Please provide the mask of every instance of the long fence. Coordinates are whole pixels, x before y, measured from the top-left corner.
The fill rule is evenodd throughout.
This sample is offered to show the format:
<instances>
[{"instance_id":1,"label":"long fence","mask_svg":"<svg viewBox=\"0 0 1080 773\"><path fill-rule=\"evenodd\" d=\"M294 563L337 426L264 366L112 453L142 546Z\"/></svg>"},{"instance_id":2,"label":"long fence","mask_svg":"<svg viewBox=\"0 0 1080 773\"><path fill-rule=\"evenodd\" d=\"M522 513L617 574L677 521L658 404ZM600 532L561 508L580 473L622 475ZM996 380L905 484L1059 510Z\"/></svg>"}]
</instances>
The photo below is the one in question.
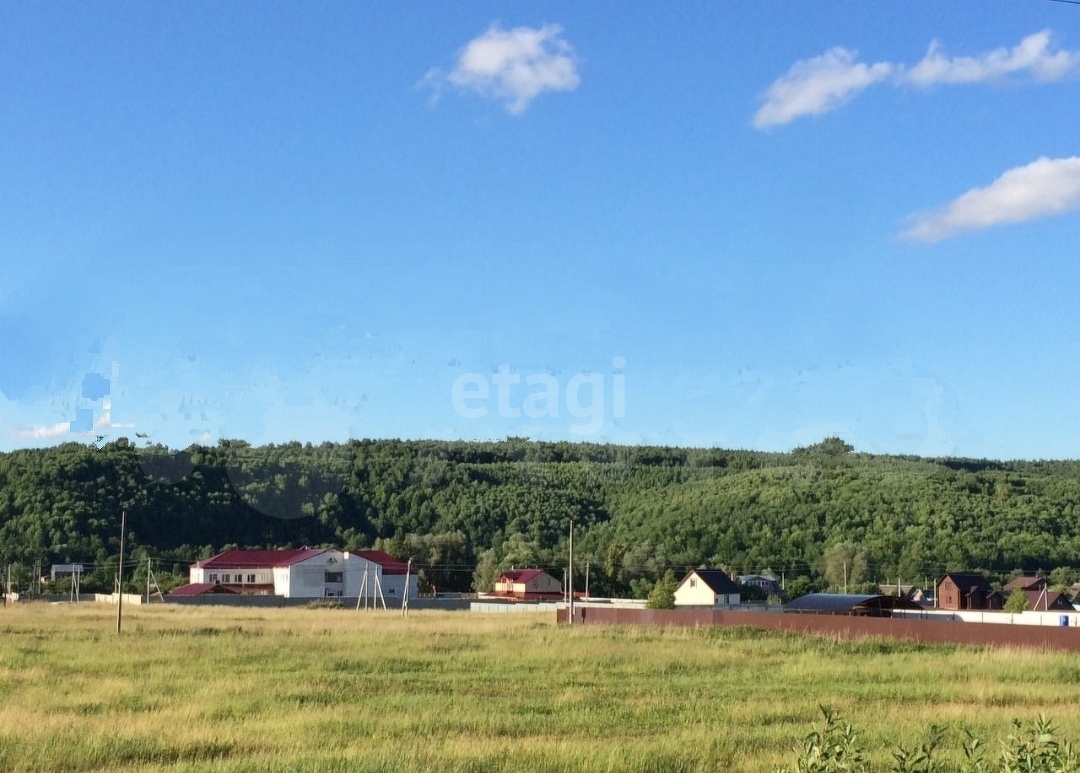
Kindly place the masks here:
<instances>
[{"instance_id":1,"label":"long fence","mask_svg":"<svg viewBox=\"0 0 1080 773\"><path fill-rule=\"evenodd\" d=\"M574 623L578 625L613 625L699 627L711 626L732 627L740 626L801 633L841 639L884 638L925 643L1036 648L1080 652L1080 629L1016 625L1004 625L893 618L879 618L773 612L753 612L701 609L675 610L646 610L619 608L575 608ZM557 610L557 620L563 624L568 620L567 609Z\"/></svg>"}]
</instances>

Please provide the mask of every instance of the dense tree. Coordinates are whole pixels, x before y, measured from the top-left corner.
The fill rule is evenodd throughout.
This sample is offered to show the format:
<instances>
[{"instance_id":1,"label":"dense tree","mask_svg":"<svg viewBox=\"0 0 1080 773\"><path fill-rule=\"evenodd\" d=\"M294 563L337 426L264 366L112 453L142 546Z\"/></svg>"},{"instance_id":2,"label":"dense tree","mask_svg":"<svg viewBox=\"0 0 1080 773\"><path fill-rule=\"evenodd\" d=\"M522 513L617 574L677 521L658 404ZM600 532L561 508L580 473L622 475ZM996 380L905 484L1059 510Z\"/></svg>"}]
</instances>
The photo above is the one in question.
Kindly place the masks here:
<instances>
[{"instance_id":1,"label":"dense tree","mask_svg":"<svg viewBox=\"0 0 1080 773\"><path fill-rule=\"evenodd\" d=\"M1004 611L1011 613L1020 613L1027 610L1029 606L1028 600L1026 594L1022 591L1018 590L1014 590L1009 596L1004 605Z\"/></svg>"},{"instance_id":2,"label":"dense tree","mask_svg":"<svg viewBox=\"0 0 1080 773\"><path fill-rule=\"evenodd\" d=\"M988 570L1002 579L1010 569L1055 571L1052 581L1061 586L1080 564L1080 462L1028 462L877 456L855 453L842 440L832 439L785 454L703 449L533 442L515 437L502 442L352 441L342 444L252 446L235 440L178 453L159 447L138 448L122 440L99 449L77 444L0 454L0 564L19 564L14 574L20 587L31 581L34 566L74 562L87 564L86 589L109 590L115 575L121 512L127 512L128 544L159 573L182 579L189 563L230 545L249 547L328 546L356 549L378 546L414 563L429 588L468 591L479 563L482 586L509 567L542 566L559 578L568 560L568 522L575 520L575 566L589 565L592 595L648 594L670 569L676 576L703 564L749 574L769 567L785 575L789 588L841 587L843 560L849 561L849 587L900 577L906 582L923 582L946 570Z\"/></svg>"},{"instance_id":3,"label":"dense tree","mask_svg":"<svg viewBox=\"0 0 1080 773\"><path fill-rule=\"evenodd\" d=\"M675 606L675 591L677 587L677 580L673 572L668 570L664 575L653 587L648 596L647 604L647 608L654 609L673 609Z\"/></svg>"}]
</instances>

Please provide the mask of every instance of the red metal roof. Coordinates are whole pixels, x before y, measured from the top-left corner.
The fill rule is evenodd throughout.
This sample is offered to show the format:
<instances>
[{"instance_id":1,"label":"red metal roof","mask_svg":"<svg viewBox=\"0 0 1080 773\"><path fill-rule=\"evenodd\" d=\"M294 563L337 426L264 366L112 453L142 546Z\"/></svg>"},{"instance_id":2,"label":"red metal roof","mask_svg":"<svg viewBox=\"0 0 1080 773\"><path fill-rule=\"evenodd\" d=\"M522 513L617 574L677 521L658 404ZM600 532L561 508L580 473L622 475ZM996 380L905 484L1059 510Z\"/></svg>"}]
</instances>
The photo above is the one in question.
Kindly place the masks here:
<instances>
[{"instance_id":1,"label":"red metal roof","mask_svg":"<svg viewBox=\"0 0 1080 773\"><path fill-rule=\"evenodd\" d=\"M540 569L524 569L522 570L514 570L503 572L499 579L501 581L508 581L514 583L526 583L540 575L546 573Z\"/></svg>"},{"instance_id":2,"label":"red metal roof","mask_svg":"<svg viewBox=\"0 0 1080 773\"><path fill-rule=\"evenodd\" d=\"M236 592L223 586L213 583L195 583L182 586L170 591L168 595L173 596L187 597L198 596L210 593L216 593L235 594Z\"/></svg>"},{"instance_id":3,"label":"red metal roof","mask_svg":"<svg viewBox=\"0 0 1080 773\"><path fill-rule=\"evenodd\" d=\"M1062 593L1043 590L1021 590L1028 600L1028 609L1035 611L1074 611L1074 607Z\"/></svg>"},{"instance_id":4,"label":"red metal roof","mask_svg":"<svg viewBox=\"0 0 1080 773\"><path fill-rule=\"evenodd\" d=\"M1048 585L1045 578L1030 576L1022 576L1014 579L1003 586L1003 589L1011 591L1016 589L1025 590L1035 589L1040 590Z\"/></svg>"},{"instance_id":5,"label":"red metal roof","mask_svg":"<svg viewBox=\"0 0 1080 773\"><path fill-rule=\"evenodd\" d=\"M303 560L325 553L326 549L316 549L305 547L298 549L274 550L237 550L227 551L197 563L195 567L207 569L247 569L288 566Z\"/></svg>"},{"instance_id":6,"label":"red metal roof","mask_svg":"<svg viewBox=\"0 0 1080 773\"><path fill-rule=\"evenodd\" d=\"M353 551L352 555L360 557L372 563L379 564L384 575L405 575L408 571L407 565L385 552L380 550Z\"/></svg>"}]
</instances>

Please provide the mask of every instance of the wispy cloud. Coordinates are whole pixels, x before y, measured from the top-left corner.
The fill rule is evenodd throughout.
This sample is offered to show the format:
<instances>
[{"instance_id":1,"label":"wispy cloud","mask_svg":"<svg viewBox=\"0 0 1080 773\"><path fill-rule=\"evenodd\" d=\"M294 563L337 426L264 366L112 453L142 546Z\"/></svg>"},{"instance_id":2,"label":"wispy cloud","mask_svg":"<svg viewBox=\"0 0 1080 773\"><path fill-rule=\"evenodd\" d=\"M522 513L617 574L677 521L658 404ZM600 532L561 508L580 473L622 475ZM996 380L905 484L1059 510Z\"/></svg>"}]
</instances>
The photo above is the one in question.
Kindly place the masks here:
<instances>
[{"instance_id":1,"label":"wispy cloud","mask_svg":"<svg viewBox=\"0 0 1080 773\"><path fill-rule=\"evenodd\" d=\"M759 129L787 123L801 116L821 114L835 109L868 87L889 77L895 66L885 62L869 65L856 61L857 52L836 46L818 57L796 62L786 74L772 84L763 96L764 103L754 116L753 125Z\"/></svg>"},{"instance_id":2,"label":"wispy cloud","mask_svg":"<svg viewBox=\"0 0 1080 773\"><path fill-rule=\"evenodd\" d=\"M70 430L70 422L64 422L48 426L44 426L38 425L18 428L13 432L16 438L29 440L46 440L58 438L69 434Z\"/></svg>"},{"instance_id":3,"label":"wispy cloud","mask_svg":"<svg viewBox=\"0 0 1080 773\"><path fill-rule=\"evenodd\" d=\"M945 55L939 41L932 41L924 58L912 66L890 62L865 63L857 60L856 51L836 46L818 57L797 62L767 89L761 98L763 103L752 119L755 127L764 128L788 123L800 117L825 113L836 109L873 84L886 81L895 86L911 85L925 87L943 84L966 84L1002 81L1014 76L1026 75L1039 82L1059 80L1080 67L1080 52L1052 48L1052 37L1049 29L1025 37L1015 48L999 48L973 57L950 57Z\"/></svg>"},{"instance_id":4,"label":"wispy cloud","mask_svg":"<svg viewBox=\"0 0 1080 773\"><path fill-rule=\"evenodd\" d=\"M508 113L522 115L534 98L546 91L573 91L580 82L574 50L563 37L559 25L545 25L539 28L520 27L505 31L495 24L488 31L469 42L461 52L453 69L448 73L438 68L430 69L420 84L433 89L437 98L447 88L469 91L504 102Z\"/></svg>"},{"instance_id":5,"label":"wispy cloud","mask_svg":"<svg viewBox=\"0 0 1080 773\"><path fill-rule=\"evenodd\" d=\"M1002 224L1023 222L1080 209L1080 156L1058 159L1041 158L1027 165L1008 170L988 186L971 190L943 207L909 216L907 228L899 235L902 239L931 243L969 231L985 229Z\"/></svg>"},{"instance_id":6,"label":"wispy cloud","mask_svg":"<svg viewBox=\"0 0 1080 773\"><path fill-rule=\"evenodd\" d=\"M960 57L950 58L944 55L940 43L936 40L932 42L926 55L920 62L903 72L902 81L921 86L928 86L938 84L960 84L977 83L998 80L1017 73L1029 73L1036 81L1057 81L1080 64L1080 53L1063 50L1050 51L1051 34L1048 29L1023 38L1020 44L1011 49L1002 47L975 57Z\"/></svg>"}]
</instances>

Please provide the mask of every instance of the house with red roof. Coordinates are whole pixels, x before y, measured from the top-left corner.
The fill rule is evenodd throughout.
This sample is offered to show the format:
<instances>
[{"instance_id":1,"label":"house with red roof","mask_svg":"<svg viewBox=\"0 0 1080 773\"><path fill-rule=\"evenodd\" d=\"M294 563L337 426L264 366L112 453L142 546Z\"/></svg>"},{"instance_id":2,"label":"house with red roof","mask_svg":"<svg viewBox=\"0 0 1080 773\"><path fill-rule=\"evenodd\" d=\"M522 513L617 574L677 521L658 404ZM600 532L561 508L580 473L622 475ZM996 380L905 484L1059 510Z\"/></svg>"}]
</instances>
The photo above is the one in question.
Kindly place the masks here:
<instances>
[{"instance_id":1,"label":"house with red roof","mask_svg":"<svg viewBox=\"0 0 1080 773\"><path fill-rule=\"evenodd\" d=\"M406 565L383 551L360 551L352 553L329 548L305 548L274 550L230 550L200 561L189 568L189 584L173 591L173 595L200 595L224 592L245 595L275 595L287 598L313 598L356 597L362 590L376 600L380 595L388 604L402 599L407 592L411 598L417 595L417 579L415 573L410 574Z\"/></svg>"},{"instance_id":2,"label":"house with red roof","mask_svg":"<svg viewBox=\"0 0 1080 773\"><path fill-rule=\"evenodd\" d=\"M524 569L503 572L495 583L494 589L495 595L510 598L525 600L562 599L564 591L560 582L541 569Z\"/></svg>"}]
</instances>

